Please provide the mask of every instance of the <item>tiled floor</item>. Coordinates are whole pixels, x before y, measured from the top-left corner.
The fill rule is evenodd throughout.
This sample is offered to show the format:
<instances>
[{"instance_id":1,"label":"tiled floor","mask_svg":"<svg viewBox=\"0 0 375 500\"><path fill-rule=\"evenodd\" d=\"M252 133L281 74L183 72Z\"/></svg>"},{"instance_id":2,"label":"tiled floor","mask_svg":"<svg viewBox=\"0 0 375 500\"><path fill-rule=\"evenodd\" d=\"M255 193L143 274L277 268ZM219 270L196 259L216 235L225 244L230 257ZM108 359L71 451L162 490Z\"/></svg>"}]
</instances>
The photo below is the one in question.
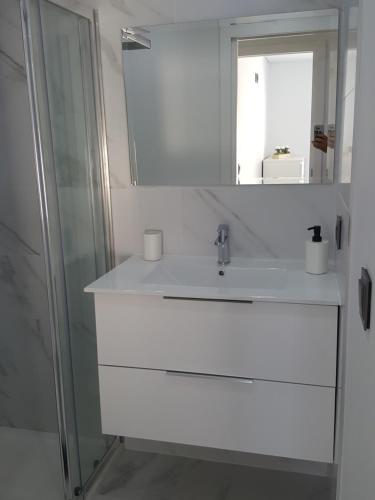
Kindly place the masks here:
<instances>
[{"instance_id":1,"label":"tiled floor","mask_svg":"<svg viewBox=\"0 0 375 500\"><path fill-rule=\"evenodd\" d=\"M59 442L57 434L0 426L0 500L64 500ZM104 452L102 440L94 438L82 437L80 441L81 445L81 451L80 455L83 477L89 477L94 470L93 463L95 459L100 459Z\"/></svg>"},{"instance_id":2,"label":"tiled floor","mask_svg":"<svg viewBox=\"0 0 375 500\"><path fill-rule=\"evenodd\" d=\"M97 484L90 494L88 500L331 500L331 480L326 477L318 477L288 472L274 471L186 458L127 450L120 448Z\"/></svg>"},{"instance_id":3,"label":"tiled floor","mask_svg":"<svg viewBox=\"0 0 375 500\"><path fill-rule=\"evenodd\" d=\"M144 452L125 450L122 446L115 454L86 500L331 500L330 479L326 477L318 477L288 472L274 471L166 455ZM0 500L63 500L57 435L43 433L0 427Z\"/></svg>"},{"instance_id":4,"label":"tiled floor","mask_svg":"<svg viewBox=\"0 0 375 500\"><path fill-rule=\"evenodd\" d=\"M0 500L63 500L62 481L59 446L56 434L39 432L0 426Z\"/></svg>"}]
</instances>

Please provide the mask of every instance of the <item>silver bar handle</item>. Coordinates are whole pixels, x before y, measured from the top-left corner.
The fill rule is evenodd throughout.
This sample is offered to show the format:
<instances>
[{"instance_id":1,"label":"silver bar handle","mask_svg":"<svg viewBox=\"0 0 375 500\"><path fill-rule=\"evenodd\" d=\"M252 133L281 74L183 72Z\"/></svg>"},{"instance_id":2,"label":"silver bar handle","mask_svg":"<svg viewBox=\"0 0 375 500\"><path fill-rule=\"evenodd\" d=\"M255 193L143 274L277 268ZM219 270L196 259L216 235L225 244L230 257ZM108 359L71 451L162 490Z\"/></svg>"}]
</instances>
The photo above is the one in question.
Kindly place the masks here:
<instances>
[{"instance_id":1,"label":"silver bar handle","mask_svg":"<svg viewBox=\"0 0 375 500\"><path fill-rule=\"evenodd\" d=\"M187 297L167 296L163 296L164 301L165 300L186 301L207 302L229 303L246 304L253 304L253 300L229 299L219 299L207 298Z\"/></svg>"},{"instance_id":2,"label":"silver bar handle","mask_svg":"<svg viewBox=\"0 0 375 500\"><path fill-rule=\"evenodd\" d=\"M212 374L196 373L187 372L181 371L167 370L164 372L168 375L180 377L197 378L201 379L216 380L223 380L242 383L245 384L253 384L255 379L231 376L219 375Z\"/></svg>"}]
</instances>

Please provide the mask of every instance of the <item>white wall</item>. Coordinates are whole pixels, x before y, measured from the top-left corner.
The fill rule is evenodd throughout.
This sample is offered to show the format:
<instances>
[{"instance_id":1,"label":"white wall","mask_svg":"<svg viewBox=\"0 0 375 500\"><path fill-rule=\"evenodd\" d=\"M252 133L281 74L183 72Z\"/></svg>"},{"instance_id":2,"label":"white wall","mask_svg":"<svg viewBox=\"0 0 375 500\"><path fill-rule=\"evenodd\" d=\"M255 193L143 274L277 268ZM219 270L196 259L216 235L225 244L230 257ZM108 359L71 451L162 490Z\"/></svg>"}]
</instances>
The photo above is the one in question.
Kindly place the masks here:
<instances>
[{"instance_id":1,"label":"white wall","mask_svg":"<svg viewBox=\"0 0 375 500\"><path fill-rule=\"evenodd\" d=\"M346 137L352 145L353 139L353 118L348 120L346 108L348 95L346 82L352 80L354 91L355 69L352 65L346 65L347 54L351 45L349 31L350 27L356 32L357 22L356 17L357 9L351 9L348 4L344 10L342 16L342 27L340 35L340 45L342 52L341 63L339 67L339 91L337 103L338 107L337 148L337 170L335 174L337 180L336 207L336 214L342 217L342 240L341 249L336 252L336 268L342 293L342 301L340 317L339 368L337 386L337 396L336 447L335 460L340 468L343 434L344 404L344 393L346 370L347 324L347 295L348 269L350 250L350 229L351 223L350 194L351 188L350 183L342 184L342 172L345 162L351 168L351 157L345 155L345 149ZM354 98L353 100L353 116L354 114Z\"/></svg>"},{"instance_id":2,"label":"white wall","mask_svg":"<svg viewBox=\"0 0 375 500\"><path fill-rule=\"evenodd\" d=\"M306 161L305 165L308 172L309 167L310 145L312 86L312 57L311 60L280 62L272 62L268 64L267 113L267 128L265 152L267 157L272 154L276 146L288 145L293 156L303 156Z\"/></svg>"},{"instance_id":3,"label":"white wall","mask_svg":"<svg viewBox=\"0 0 375 500\"><path fill-rule=\"evenodd\" d=\"M375 172L373 166L373 150L375 131L375 102L373 90L373 82L375 75L375 61L373 55L375 40L373 21L375 17L375 3L371 0L361 0L360 5L358 51L358 75L356 91L355 128L353 147L353 165L350 207L351 211L351 246L349 260L349 269L350 273L348 293L345 394L343 439L343 449L339 496L340 500L366 500L374 498L375 482L374 474L375 466L375 444L374 433L375 411L374 385L375 375L375 335L374 292L371 320L371 329L366 334L363 330L358 312L358 280L362 266L367 267L373 279L375 275L375 248L374 201Z\"/></svg>"},{"instance_id":4,"label":"white wall","mask_svg":"<svg viewBox=\"0 0 375 500\"><path fill-rule=\"evenodd\" d=\"M239 178L241 184L248 184L261 183L262 169L262 162L265 157L265 151L267 120L267 80L268 76L267 69L268 65L264 57L238 57L237 88L237 164L240 165L240 174ZM254 81L256 73L258 76L258 82Z\"/></svg>"}]
</instances>

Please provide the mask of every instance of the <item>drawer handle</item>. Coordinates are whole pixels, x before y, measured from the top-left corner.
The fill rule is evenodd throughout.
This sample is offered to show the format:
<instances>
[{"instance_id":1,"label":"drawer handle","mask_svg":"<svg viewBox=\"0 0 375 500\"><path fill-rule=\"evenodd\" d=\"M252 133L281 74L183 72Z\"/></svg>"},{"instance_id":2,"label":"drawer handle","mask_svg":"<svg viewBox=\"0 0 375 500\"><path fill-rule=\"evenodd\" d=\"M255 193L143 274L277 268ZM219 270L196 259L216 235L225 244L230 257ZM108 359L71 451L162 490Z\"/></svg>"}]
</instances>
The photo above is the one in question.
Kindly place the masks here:
<instances>
[{"instance_id":1,"label":"drawer handle","mask_svg":"<svg viewBox=\"0 0 375 500\"><path fill-rule=\"evenodd\" d=\"M237 377L233 376L215 375L213 374L195 373L179 371L167 370L164 372L168 375L181 377L196 378L204 379L219 380L223 380L237 382L247 384L253 384L255 379Z\"/></svg>"},{"instance_id":2,"label":"drawer handle","mask_svg":"<svg viewBox=\"0 0 375 500\"><path fill-rule=\"evenodd\" d=\"M164 301L165 300L173 300L188 301L209 302L230 303L232 303L253 304L253 300L247 300L225 299L215 299L207 298L185 297L163 296Z\"/></svg>"}]
</instances>

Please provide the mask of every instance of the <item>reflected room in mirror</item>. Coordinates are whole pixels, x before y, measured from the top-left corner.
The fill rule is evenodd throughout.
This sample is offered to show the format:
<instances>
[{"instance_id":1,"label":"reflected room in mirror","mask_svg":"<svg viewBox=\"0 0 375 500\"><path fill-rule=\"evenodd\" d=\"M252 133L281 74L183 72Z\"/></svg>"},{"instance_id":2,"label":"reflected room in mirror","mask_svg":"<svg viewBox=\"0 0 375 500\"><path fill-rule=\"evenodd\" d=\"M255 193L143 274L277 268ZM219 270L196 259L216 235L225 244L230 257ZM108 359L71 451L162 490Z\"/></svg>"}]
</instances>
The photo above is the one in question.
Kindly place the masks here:
<instances>
[{"instance_id":1,"label":"reflected room in mirror","mask_svg":"<svg viewBox=\"0 0 375 500\"><path fill-rule=\"evenodd\" d=\"M329 10L226 20L182 23L148 27L126 28L122 29L122 41L132 183L138 185L213 186L220 185L276 184L316 184L333 182L336 106L338 19L337 10Z\"/></svg>"}]
</instances>

